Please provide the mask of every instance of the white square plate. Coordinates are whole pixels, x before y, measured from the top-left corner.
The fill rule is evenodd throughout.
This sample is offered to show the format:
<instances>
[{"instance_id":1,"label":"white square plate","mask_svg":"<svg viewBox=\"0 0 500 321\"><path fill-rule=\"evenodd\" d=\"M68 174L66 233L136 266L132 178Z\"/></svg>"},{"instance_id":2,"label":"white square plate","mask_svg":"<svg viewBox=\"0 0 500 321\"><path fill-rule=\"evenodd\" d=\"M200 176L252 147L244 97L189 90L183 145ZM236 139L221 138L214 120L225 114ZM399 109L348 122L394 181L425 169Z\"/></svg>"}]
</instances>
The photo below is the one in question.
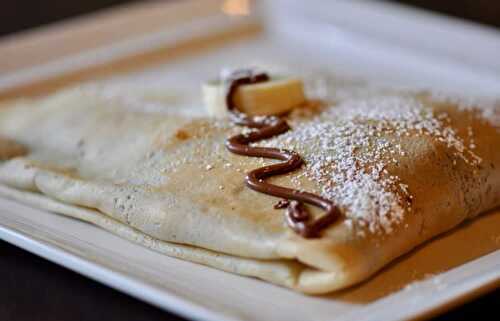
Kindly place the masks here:
<instances>
[{"instance_id":1,"label":"white square plate","mask_svg":"<svg viewBox=\"0 0 500 321\"><path fill-rule=\"evenodd\" d=\"M500 211L495 211L463 225L453 231L420 247L394 262L373 278L359 286L327 296L316 297L306 296L254 279L238 276L164 256L119 238L88 224L0 198L0 238L147 302L190 318L205 320L396 320L429 316L494 288L500 283ZM251 39L227 44L220 48L202 52L182 59L110 81L110 85L119 87L127 83L154 83L191 91L224 66L253 63L292 65L299 68L330 71L337 74L404 86L430 87L500 96L500 68L496 53L500 52L500 32L388 4L363 1L304 2L279 0L259 4L254 14L240 23L262 23L264 30ZM99 54L107 59L115 55L149 50L162 41L163 45L199 35L201 29L212 27L223 30L241 22L233 17L217 15L201 21L195 21L173 31L166 30L114 46L99 49ZM70 68L89 66L89 57L96 57L95 51L60 61L0 76L0 86L6 87L66 71ZM192 96L193 102L199 98L197 94Z\"/></svg>"}]
</instances>

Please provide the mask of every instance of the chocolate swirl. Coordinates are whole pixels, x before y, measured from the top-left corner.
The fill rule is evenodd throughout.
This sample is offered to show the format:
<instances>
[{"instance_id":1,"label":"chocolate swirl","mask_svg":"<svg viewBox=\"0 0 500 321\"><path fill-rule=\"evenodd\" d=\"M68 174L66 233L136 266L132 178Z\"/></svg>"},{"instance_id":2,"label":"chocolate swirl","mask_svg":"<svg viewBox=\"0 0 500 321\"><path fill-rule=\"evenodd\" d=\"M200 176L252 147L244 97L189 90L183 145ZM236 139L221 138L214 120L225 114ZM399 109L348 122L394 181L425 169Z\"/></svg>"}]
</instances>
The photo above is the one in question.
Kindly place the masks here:
<instances>
[{"instance_id":1,"label":"chocolate swirl","mask_svg":"<svg viewBox=\"0 0 500 321\"><path fill-rule=\"evenodd\" d=\"M251 117L237 112L233 100L234 93L240 85L266 81L270 78L265 74L254 74L247 70L230 75L226 99L228 108L231 112L232 119L235 124L258 129L248 134L238 134L227 139L226 146L229 151L236 154L253 157L261 157L279 160L284 162L266 166L250 171L245 178L246 185L256 191L284 199L275 205L275 209L286 208L286 221L289 227L298 234L306 238L312 238L319 237L320 232L334 222L340 214L338 207L333 202L313 193L305 192L268 183L264 180L273 176L286 174L300 168L304 163L302 157L296 152L283 149L250 146L250 144L282 134L290 130L288 123L282 118L273 116L259 117ZM327 213L315 220L303 204L309 204L322 209Z\"/></svg>"}]
</instances>

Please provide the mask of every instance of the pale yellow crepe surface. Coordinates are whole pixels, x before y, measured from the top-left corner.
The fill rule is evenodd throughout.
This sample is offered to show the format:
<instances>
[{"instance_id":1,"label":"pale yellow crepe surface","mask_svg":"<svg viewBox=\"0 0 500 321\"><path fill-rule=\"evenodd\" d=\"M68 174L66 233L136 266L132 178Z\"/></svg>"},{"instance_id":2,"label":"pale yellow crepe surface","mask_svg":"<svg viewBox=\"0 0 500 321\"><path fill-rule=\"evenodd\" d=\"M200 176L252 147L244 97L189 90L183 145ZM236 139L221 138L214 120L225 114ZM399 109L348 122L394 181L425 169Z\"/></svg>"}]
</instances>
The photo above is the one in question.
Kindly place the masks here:
<instances>
[{"instance_id":1,"label":"pale yellow crepe surface","mask_svg":"<svg viewBox=\"0 0 500 321\"><path fill-rule=\"evenodd\" d=\"M224 148L226 137L246 129L235 127L225 120L185 116L165 101L165 108L152 111L115 97L108 97L97 90L83 86L69 89L44 98L5 103L0 109L0 154L5 156L0 164L0 194L26 203L87 221L162 253L241 274L253 276L307 293L325 293L352 285L366 279L390 262L425 241L454 227L463 221L500 205L500 106L497 102L464 101L437 94L390 91L363 94L344 92L304 106L288 117L293 131L259 144L300 151L307 163L302 169L289 175L273 179L275 183L316 192L335 201L342 208L343 216L317 239L305 239L295 234L285 224L282 210L272 209L278 199L252 191L244 185L245 172L273 161L233 155ZM311 209L315 215L322 215L321 210Z\"/></svg>"}]
</instances>

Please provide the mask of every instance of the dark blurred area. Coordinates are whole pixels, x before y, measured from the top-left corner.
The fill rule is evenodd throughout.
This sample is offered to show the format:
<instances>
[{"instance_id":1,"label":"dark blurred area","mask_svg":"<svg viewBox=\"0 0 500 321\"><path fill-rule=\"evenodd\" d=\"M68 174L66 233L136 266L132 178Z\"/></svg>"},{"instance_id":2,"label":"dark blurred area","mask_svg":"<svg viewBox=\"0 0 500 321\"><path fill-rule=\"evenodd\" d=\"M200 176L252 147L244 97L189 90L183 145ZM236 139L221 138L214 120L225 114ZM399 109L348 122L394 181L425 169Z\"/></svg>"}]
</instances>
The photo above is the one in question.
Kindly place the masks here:
<instances>
[{"instance_id":1,"label":"dark blurred area","mask_svg":"<svg viewBox=\"0 0 500 321\"><path fill-rule=\"evenodd\" d=\"M125 3L138 2L142 0L0 0L0 36L15 32L24 30L64 19L69 18L107 8Z\"/></svg>"},{"instance_id":2,"label":"dark blurred area","mask_svg":"<svg viewBox=\"0 0 500 321\"><path fill-rule=\"evenodd\" d=\"M500 0L393 0L390 2L397 2L423 8L452 16L474 21L499 28L500 28Z\"/></svg>"},{"instance_id":3,"label":"dark blurred area","mask_svg":"<svg viewBox=\"0 0 500 321\"><path fill-rule=\"evenodd\" d=\"M53 22L64 19L125 3L138 2L142 0L1 0L0 9L0 36ZM496 0L389 0L391 1L411 5L470 20L500 28L500 1Z\"/></svg>"},{"instance_id":4,"label":"dark blurred area","mask_svg":"<svg viewBox=\"0 0 500 321\"><path fill-rule=\"evenodd\" d=\"M184 320L142 303L107 287L19 249L0 240L0 270L2 289L0 293L0 321L39 320L149 320ZM0 37L65 19L127 3L150 1L186 1L184 0L0 0ZM500 0L385 0L422 8L500 28ZM443 315L436 320L442 321L478 319L482 312L491 315L487 319L494 320L496 306L500 303L500 289Z\"/></svg>"}]
</instances>

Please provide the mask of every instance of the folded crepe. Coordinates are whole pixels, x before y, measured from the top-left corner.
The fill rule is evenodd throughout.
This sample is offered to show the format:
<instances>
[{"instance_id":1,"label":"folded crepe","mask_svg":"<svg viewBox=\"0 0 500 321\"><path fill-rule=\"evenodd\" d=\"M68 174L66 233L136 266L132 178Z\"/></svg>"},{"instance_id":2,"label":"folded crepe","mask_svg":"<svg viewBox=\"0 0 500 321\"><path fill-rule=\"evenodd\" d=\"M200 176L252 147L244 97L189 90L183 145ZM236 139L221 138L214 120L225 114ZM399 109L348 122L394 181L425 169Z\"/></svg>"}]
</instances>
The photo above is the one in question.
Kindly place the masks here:
<instances>
[{"instance_id":1,"label":"folded crepe","mask_svg":"<svg viewBox=\"0 0 500 321\"><path fill-rule=\"evenodd\" d=\"M75 87L45 98L5 103L0 110L0 195L92 223L120 236L167 255L203 264L238 274L251 276L307 293L324 293L350 286L366 279L390 262L425 241L451 229L467 219L500 205L500 105L494 102L466 101L424 92L372 91L327 89L331 94L321 102L307 104L286 116L293 130L257 144L262 146L284 148L300 152L306 163L300 170L270 179L273 183L317 193L331 200L341 208L342 215L317 238L305 238L293 232L285 223L283 211L272 207L279 199L248 189L244 183L244 173L275 161L235 155L226 150L224 143L229 136L247 129L236 127L227 120L188 116L175 105L154 111L142 108L140 102L108 96L89 87ZM321 211L310 208L313 215L322 215Z\"/></svg>"}]
</instances>

